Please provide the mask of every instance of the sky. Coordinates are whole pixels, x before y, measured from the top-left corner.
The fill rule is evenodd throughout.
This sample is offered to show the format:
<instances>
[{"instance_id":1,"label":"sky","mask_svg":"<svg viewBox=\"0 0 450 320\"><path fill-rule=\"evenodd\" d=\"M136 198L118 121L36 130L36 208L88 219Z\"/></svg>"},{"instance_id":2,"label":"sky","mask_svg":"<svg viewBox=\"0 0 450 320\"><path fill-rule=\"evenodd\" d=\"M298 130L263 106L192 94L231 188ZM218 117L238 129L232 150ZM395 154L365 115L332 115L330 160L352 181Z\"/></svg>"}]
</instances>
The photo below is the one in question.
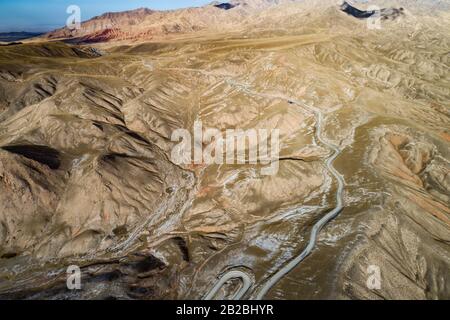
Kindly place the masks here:
<instances>
[{"instance_id":1,"label":"sky","mask_svg":"<svg viewBox=\"0 0 450 320\"><path fill-rule=\"evenodd\" d=\"M162 10L196 6L200 6L212 2L212 0L0 0L0 32L24 31L37 32L49 31L64 26L70 14L66 13L67 9L70 5L76 5L80 7L81 11L81 20L84 21L106 12L112 12L128 10L145 7L155 9Z\"/></svg>"}]
</instances>

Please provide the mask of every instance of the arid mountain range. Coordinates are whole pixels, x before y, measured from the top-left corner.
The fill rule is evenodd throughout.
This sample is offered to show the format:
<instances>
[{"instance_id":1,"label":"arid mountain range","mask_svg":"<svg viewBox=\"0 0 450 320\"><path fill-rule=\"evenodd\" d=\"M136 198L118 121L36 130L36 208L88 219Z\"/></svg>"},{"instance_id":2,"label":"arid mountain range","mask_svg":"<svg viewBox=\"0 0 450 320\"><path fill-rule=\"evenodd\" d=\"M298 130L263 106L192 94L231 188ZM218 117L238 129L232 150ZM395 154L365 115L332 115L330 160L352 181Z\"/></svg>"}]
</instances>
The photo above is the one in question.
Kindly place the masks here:
<instances>
[{"instance_id":1,"label":"arid mountain range","mask_svg":"<svg viewBox=\"0 0 450 320\"><path fill-rule=\"evenodd\" d=\"M240 33L254 32L256 30L269 30L298 29L298 18L306 13L305 19L312 15L314 17L334 4L336 6L342 2L334 0L317 1L287 0L234 0L223 6L218 1L203 7L169 11L156 11L144 8L131 11L112 13L106 13L82 23L80 30L70 30L66 27L49 33L44 36L49 39L71 39L75 42L85 42L90 43L122 40L131 41L146 41L156 39L167 39L167 37L185 34L208 32L219 33L225 32ZM390 8L403 5L416 14L424 10L428 12L449 7L448 1L436 1L432 0L412 1L405 0L396 2L388 1L371 1L369 5L377 5L381 8ZM354 1L353 3L360 4L361 8L369 6L365 0L361 3ZM285 23L290 20L295 20L290 24ZM313 12L308 12L311 7Z\"/></svg>"},{"instance_id":2,"label":"arid mountain range","mask_svg":"<svg viewBox=\"0 0 450 320\"><path fill-rule=\"evenodd\" d=\"M61 29L23 43L0 47L0 298L40 299L200 299L204 298L331 299L450 299L450 0L348 1L348 5L369 17L360 17L339 1L247 0L165 12L146 9L102 15L82 23L80 30ZM261 175L260 164L176 164L171 156L176 143L170 138L177 129L192 130L198 120L208 129L279 129L281 148L277 175ZM82 271L83 290L67 290L67 266L78 265Z\"/></svg>"}]
</instances>

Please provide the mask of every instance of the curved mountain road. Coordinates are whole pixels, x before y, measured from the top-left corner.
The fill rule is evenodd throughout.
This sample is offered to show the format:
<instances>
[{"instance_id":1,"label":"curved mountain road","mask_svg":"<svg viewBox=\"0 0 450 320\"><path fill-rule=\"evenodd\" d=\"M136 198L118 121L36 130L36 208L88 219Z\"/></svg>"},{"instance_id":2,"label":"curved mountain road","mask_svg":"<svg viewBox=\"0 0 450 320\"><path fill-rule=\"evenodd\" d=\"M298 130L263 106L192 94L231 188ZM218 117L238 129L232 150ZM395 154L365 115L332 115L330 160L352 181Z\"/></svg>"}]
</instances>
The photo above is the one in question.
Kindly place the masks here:
<instances>
[{"instance_id":1,"label":"curved mountain road","mask_svg":"<svg viewBox=\"0 0 450 320\"><path fill-rule=\"evenodd\" d=\"M285 276L300 264L304 259L310 255L315 248L320 231L332 220L338 216L344 208L344 197L343 193L345 185L344 180L338 171L334 168L333 163L342 151L336 146L323 140L321 133L322 129L323 116L320 111L311 109L313 110L316 116L317 121L316 130L316 137L321 143L334 151L334 154L326 160L326 165L328 169L336 179L338 184L337 195L337 203L335 208L327 214L314 225L312 229L309 242L307 246L301 254L292 260L269 278L257 292L255 299L258 300L262 300L267 293ZM294 101L297 105L299 104Z\"/></svg>"},{"instance_id":2,"label":"curved mountain road","mask_svg":"<svg viewBox=\"0 0 450 320\"><path fill-rule=\"evenodd\" d=\"M230 271L224 274L212 289L208 293L204 298L204 300L212 300L225 283L233 279L239 279L242 281L242 285L240 289L236 292L232 299L233 300L238 300L242 299L247 292L253 285L253 280L246 272L241 271L233 270L235 271Z\"/></svg>"},{"instance_id":3,"label":"curved mountain road","mask_svg":"<svg viewBox=\"0 0 450 320\"><path fill-rule=\"evenodd\" d=\"M336 207L317 222L313 227L310 235L310 239L306 248L299 255L289 262L266 280L260 288L256 290L256 294L251 296L251 299L262 300L267 293L284 277L300 264L304 259L310 255L315 248L320 231L332 220L338 216L344 208L344 191L345 183L341 174L334 168L333 164L341 152L339 147L325 140L322 136L323 115L320 109L310 106L291 98L280 95L267 94L256 92L250 89L248 85L242 85L230 79L225 79L227 83L238 87L249 94L270 99L283 99L303 108L314 114L316 119L316 138L319 142L335 152L325 162L326 167L336 180L338 184L336 196ZM236 271L231 271L224 274L219 281L207 295L205 299L213 299L222 286L228 281L237 278L241 278L244 284L234 296L235 299L241 299L251 288L250 281L251 277L244 273L236 273Z\"/></svg>"},{"instance_id":4,"label":"curved mountain road","mask_svg":"<svg viewBox=\"0 0 450 320\"><path fill-rule=\"evenodd\" d=\"M345 184L344 179L340 173L334 168L333 163L341 153L339 147L325 140L322 136L323 112L319 109L283 95L267 94L258 92L250 89L250 85L239 83L226 76L197 69L179 68L169 68L175 70L180 70L208 75L223 78L225 82L232 86L238 87L241 90L249 94L268 99L279 99L289 101L290 104L294 104L306 110L314 115L316 119L316 127L315 136L318 141L334 152L325 162L326 167L336 180L338 185L336 196L336 207L319 220L312 228L308 244L304 250L299 255L289 262L266 280L262 286L250 297L253 299L262 300L267 293L285 276L300 264L304 259L310 255L315 248L320 231L332 220L338 216L344 208L344 192ZM233 299L237 300L243 298L251 288L253 284L252 278L247 274L241 271L230 271L225 273L210 291L206 295L203 299L208 300L213 299L223 285L230 280L235 279L241 279L243 284L239 291L234 295Z\"/></svg>"}]
</instances>

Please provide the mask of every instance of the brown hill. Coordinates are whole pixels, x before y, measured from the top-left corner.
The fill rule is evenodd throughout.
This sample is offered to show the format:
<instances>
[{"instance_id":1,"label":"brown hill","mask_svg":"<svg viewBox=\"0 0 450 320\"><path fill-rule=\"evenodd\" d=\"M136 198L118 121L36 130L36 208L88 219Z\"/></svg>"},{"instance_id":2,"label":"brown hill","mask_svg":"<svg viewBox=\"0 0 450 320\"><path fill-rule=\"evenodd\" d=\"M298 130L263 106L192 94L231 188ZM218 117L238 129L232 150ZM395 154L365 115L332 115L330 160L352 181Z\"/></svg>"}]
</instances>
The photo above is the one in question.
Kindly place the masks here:
<instances>
[{"instance_id":1,"label":"brown hill","mask_svg":"<svg viewBox=\"0 0 450 320\"><path fill-rule=\"evenodd\" d=\"M320 16L322 12L331 6L338 7L343 1L335 0L234 0L227 3L213 2L208 5L201 7L164 11L158 11L145 8L121 12L110 12L93 18L82 23L80 30L70 30L66 27L50 32L43 36L46 39L61 39L77 43L88 43L118 41L122 40L139 42L186 34L208 32L212 33L225 32L252 32L260 29L273 31L278 29L295 28L302 28L307 18L313 16ZM415 14L428 14L434 10L450 8L450 0L431 0L399 1L379 0L377 1L350 1L349 3L357 6L363 10L369 6L378 5L382 11L399 10L393 7L403 6Z\"/></svg>"},{"instance_id":2,"label":"brown hill","mask_svg":"<svg viewBox=\"0 0 450 320\"><path fill-rule=\"evenodd\" d=\"M149 40L154 38L171 34L189 33L202 30L217 31L231 30L242 24L246 18L253 16L275 6L286 3L297 2L293 0L247 0L245 1L231 1L229 6L223 7L217 1L203 7L164 11L157 11L144 8L122 12L110 12L93 18L81 24L81 29L72 31L65 27L46 34L44 38L53 39L74 39L81 42L99 42L113 40Z\"/></svg>"},{"instance_id":3,"label":"brown hill","mask_svg":"<svg viewBox=\"0 0 450 320\"><path fill-rule=\"evenodd\" d=\"M115 42L102 46L101 52L92 48L55 41L0 47L0 298L201 299L232 272L245 273L249 278L234 277L212 296L216 298L254 297L309 246L311 236L319 222L343 202L345 208L320 230L311 255L273 285L264 297L271 299L448 299L450 295L450 108L450 20L443 1L370 1L384 8L404 7L405 13L394 20L386 19L379 30L368 29L366 21L341 12L341 1L248 1L225 6L215 3L205 7L164 12L141 10L137 13L107 14L89 21L71 38ZM272 176L262 175L259 166L247 165L196 163L176 164L171 154L177 143L170 138L177 129L192 130L196 120L201 120L205 128L280 130L279 172ZM74 264L82 267L83 291L67 291L66 267ZM368 288L368 274L373 266L379 269L382 280L380 289ZM135 44L144 34L161 40ZM358 10L371 10L368 4L351 1ZM163 26L172 30L175 22L181 26L170 37ZM93 24L97 20L115 24L107 28Z\"/></svg>"}]
</instances>

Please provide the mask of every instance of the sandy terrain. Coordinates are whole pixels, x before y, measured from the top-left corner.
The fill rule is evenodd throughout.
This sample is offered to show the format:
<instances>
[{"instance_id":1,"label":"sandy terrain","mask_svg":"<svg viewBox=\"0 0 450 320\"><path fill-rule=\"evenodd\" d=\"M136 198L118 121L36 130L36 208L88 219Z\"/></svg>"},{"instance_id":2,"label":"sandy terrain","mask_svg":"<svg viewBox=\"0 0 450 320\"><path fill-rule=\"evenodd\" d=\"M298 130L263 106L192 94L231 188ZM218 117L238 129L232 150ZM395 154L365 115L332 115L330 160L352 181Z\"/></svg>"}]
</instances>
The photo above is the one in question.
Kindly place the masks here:
<instances>
[{"instance_id":1,"label":"sandy terrain","mask_svg":"<svg viewBox=\"0 0 450 320\"><path fill-rule=\"evenodd\" d=\"M224 10L211 6L165 13L145 11L120 14L119 28L95 28L95 21L117 19L109 14L85 23L87 27L72 36L62 29L45 37L52 39L70 37L70 42L90 42L80 45L38 39L21 45L0 46L0 298L45 298L202 299L228 271L249 275L251 285L241 298L252 298L270 278L305 249L314 225L337 206L338 181L327 165L335 147L338 154L332 165L344 181L343 200L345 209L321 231L311 254L266 292L264 299L450 299L450 36L449 1L375 1L382 8L403 8L403 14L381 20L381 29L370 29L367 22L342 12L336 1L262 1L247 1L251 5ZM195 121L201 120L206 128L279 129L281 145L279 172L272 176L262 176L259 165L176 165L171 158L172 132L180 128L192 130ZM73 263L83 267L83 291L66 290L66 268ZM231 278L214 294L214 298L232 298L242 285L242 278ZM381 272L381 287L373 289L367 287L369 266L377 266ZM322 116L318 140L318 118L311 110Z\"/></svg>"}]
</instances>

